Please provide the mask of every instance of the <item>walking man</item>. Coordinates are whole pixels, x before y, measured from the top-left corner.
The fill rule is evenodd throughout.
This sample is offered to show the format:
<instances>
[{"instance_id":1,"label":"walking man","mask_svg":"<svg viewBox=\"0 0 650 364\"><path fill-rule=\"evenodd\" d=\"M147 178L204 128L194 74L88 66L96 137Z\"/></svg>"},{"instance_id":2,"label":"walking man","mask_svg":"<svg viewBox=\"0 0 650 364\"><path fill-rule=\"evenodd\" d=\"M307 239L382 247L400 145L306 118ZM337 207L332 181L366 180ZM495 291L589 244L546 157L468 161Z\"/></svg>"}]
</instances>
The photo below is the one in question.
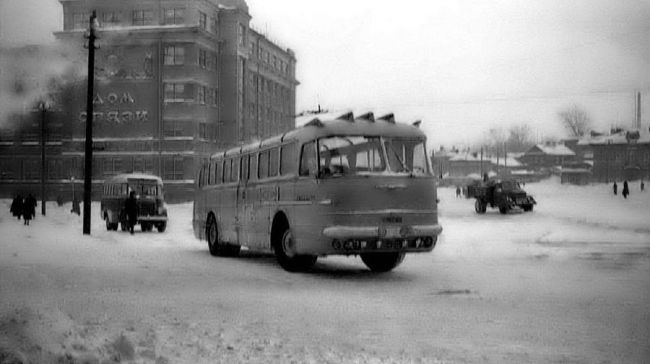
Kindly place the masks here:
<instances>
[{"instance_id":1,"label":"walking man","mask_svg":"<svg viewBox=\"0 0 650 364\"><path fill-rule=\"evenodd\" d=\"M130 234L134 234L134 227L137 222L138 213L138 209L137 200L135 195L135 191L131 191L127 200L125 204L125 212L127 216L129 227Z\"/></svg>"},{"instance_id":2,"label":"walking man","mask_svg":"<svg viewBox=\"0 0 650 364\"><path fill-rule=\"evenodd\" d=\"M628 182L626 181L624 181L622 193L623 197L626 199L629 194Z\"/></svg>"},{"instance_id":3,"label":"walking man","mask_svg":"<svg viewBox=\"0 0 650 364\"><path fill-rule=\"evenodd\" d=\"M617 195L617 184L618 183L614 182L613 187L613 191L614 195Z\"/></svg>"}]
</instances>

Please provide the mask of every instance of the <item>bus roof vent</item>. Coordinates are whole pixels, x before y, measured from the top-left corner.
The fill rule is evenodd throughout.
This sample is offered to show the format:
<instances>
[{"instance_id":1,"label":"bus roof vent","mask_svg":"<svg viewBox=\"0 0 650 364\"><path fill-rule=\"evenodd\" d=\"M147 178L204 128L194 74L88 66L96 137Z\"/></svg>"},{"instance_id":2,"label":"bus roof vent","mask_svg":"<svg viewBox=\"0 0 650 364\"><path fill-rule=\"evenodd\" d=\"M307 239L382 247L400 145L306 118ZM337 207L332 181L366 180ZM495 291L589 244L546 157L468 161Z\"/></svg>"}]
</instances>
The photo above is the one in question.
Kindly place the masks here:
<instances>
[{"instance_id":1,"label":"bus roof vent","mask_svg":"<svg viewBox=\"0 0 650 364\"><path fill-rule=\"evenodd\" d=\"M369 112L362 114L358 116L357 115L357 119L363 119L372 122L376 121L375 120L373 112Z\"/></svg>"},{"instance_id":2,"label":"bus roof vent","mask_svg":"<svg viewBox=\"0 0 650 364\"><path fill-rule=\"evenodd\" d=\"M389 113L387 114L382 116L377 120L383 120L389 123L395 123L395 117L393 113Z\"/></svg>"},{"instance_id":3,"label":"bus roof vent","mask_svg":"<svg viewBox=\"0 0 650 364\"><path fill-rule=\"evenodd\" d=\"M308 126L323 127L324 125L319 118L315 118L305 124L304 126Z\"/></svg>"},{"instance_id":4,"label":"bus roof vent","mask_svg":"<svg viewBox=\"0 0 650 364\"><path fill-rule=\"evenodd\" d=\"M412 123L412 125L418 128L420 127L422 120L416 120L416 121Z\"/></svg>"},{"instance_id":5,"label":"bus roof vent","mask_svg":"<svg viewBox=\"0 0 650 364\"><path fill-rule=\"evenodd\" d=\"M354 122L354 117L353 112L347 112L345 113L340 115L335 119L343 120L351 122Z\"/></svg>"}]
</instances>

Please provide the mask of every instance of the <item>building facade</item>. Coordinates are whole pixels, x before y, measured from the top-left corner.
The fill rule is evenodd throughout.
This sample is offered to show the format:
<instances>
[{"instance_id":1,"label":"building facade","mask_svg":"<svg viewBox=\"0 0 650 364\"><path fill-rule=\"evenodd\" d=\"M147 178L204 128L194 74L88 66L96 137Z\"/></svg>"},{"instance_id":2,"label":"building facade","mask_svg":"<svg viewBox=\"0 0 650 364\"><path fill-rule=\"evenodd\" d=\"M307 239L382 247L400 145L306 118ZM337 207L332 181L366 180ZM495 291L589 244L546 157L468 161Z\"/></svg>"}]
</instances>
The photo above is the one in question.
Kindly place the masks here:
<instances>
[{"instance_id":1,"label":"building facade","mask_svg":"<svg viewBox=\"0 0 650 364\"><path fill-rule=\"evenodd\" d=\"M112 1L60 0L63 7L64 30L55 34L62 44L78 51L81 56L78 63L86 62L83 46L91 12L96 11L98 23L97 30L99 47L95 56L95 85L93 95L93 179L95 192L106 177L125 172L145 172L163 177L169 201L190 199L196 168L215 151L286 131L294 127L296 81L295 74L296 59L293 51L281 47L250 27L250 16L244 0L116 0ZM86 79L71 82L58 94L56 112L62 124L59 140L49 136L50 143L58 143L58 150L47 151L48 160L60 160L61 178L49 179L48 198L52 199L62 192L67 197L73 177L79 183L83 178L86 108ZM19 184L25 180L26 175L13 165L12 181ZM13 191L6 178L1 181L4 191ZM19 169L32 171L36 166L30 165ZM19 144L23 137L13 137Z\"/></svg>"}]
</instances>

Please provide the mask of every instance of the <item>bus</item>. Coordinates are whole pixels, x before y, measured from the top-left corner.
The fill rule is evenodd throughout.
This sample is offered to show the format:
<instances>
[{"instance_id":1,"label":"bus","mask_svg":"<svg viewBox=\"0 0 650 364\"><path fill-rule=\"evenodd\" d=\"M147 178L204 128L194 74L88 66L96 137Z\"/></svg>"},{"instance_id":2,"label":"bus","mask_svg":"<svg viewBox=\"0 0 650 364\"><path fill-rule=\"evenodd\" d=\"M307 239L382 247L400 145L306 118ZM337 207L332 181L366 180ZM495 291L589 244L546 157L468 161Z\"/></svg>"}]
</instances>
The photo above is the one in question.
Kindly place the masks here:
<instances>
[{"instance_id":1,"label":"bus","mask_svg":"<svg viewBox=\"0 0 650 364\"><path fill-rule=\"evenodd\" d=\"M390 271L401 263L407 253L432 252L442 229L438 222L436 186L426 149L426 136L417 126L396 122L393 113L375 119L373 112L357 116L349 112L338 115L316 115L303 126L280 135L213 154L201 167L197 174L193 210L193 232L198 239L206 240L210 253L215 256L237 256L244 245L247 249L273 253L281 267L291 272L308 270L320 256L335 255L358 255L370 270L380 272Z\"/></svg>"},{"instance_id":2,"label":"bus","mask_svg":"<svg viewBox=\"0 0 650 364\"><path fill-rule=\"evenodd\" d=\"M131 191L135 191L138 205L138 216L136 224L140 224L142 231L150 231L155 227L161 233L166 230L168 218L166 204L164 200L163 185L162 179L158 176L138 173L116 175L106 179L103 186L100 209L101 217L105 221L107 230L117 230L119 224L122 231L127 231L129 226L128 220L124 210L125 203Z\"/></svg>"}]
</instances>

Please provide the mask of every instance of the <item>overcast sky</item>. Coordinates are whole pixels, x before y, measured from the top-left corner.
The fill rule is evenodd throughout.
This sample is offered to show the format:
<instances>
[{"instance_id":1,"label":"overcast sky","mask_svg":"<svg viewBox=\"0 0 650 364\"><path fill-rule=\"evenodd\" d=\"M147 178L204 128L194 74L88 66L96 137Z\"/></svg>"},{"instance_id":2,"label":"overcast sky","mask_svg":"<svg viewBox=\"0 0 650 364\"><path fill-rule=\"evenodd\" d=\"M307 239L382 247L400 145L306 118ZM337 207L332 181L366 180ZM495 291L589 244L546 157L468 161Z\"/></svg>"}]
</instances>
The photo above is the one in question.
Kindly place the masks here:
<instances>
[{"instance_id":1,"label":"overcast sky","mask_svg":"<svg viewBox=\"0 0 650 364\"><path fill-rule=\"evenodd\" d=\"M573 104L581 105L591 116L597 129L606 129L614 125L632 127L634 118L634 92L641 91L644 97L644 124L647 129L650 120L650 0L614 0L474 1L452 0L436 1L414 0L391 1L381 0L247 0L254 27L282 45L294 49L298 61L297 76L300 82L297 93L297 110L315 109L318 104L327 109L370 109L394 111L399 119L406 121L421 119L433 145L472 143L482 138L489 128L527 123L540 135L563 136L563 130L557 116L558 111ZM50 31L62 28L60 4L55 0L0 0L0 40L4 43L16 40L38 42L50 38Z\"/></svg>"}]
</instances>

